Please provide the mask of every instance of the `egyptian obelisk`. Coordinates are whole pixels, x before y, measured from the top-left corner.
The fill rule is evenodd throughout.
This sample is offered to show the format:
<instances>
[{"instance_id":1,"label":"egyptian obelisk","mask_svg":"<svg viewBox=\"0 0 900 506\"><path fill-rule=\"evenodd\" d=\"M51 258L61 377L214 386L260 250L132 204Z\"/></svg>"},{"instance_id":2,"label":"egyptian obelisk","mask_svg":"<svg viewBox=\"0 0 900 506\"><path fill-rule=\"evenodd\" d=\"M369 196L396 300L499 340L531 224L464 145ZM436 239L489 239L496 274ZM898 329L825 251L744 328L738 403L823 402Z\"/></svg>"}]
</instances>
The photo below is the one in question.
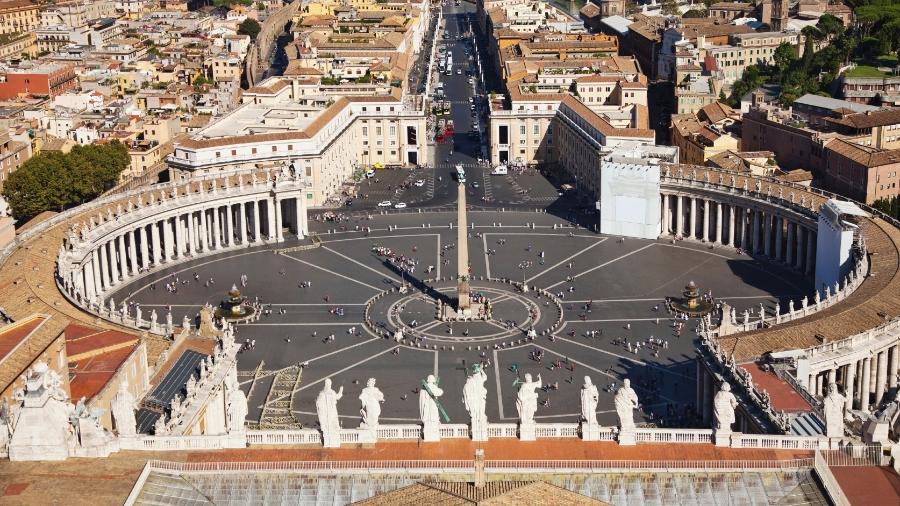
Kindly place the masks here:
<instances>
[{"instance_id":1,"label":"egyptian obelisk","mask_svg":"<svg viewBox=\"0 0 900 506\"><path fill-rule=\"evenodd\" d=\"M463 182L458 183L458 230L457 234L458 254L457 270L458 286L458 300L457 313L467 313L470 309L469 261L468 256L466 206L466 201L465 186Z\"/></svg>"}]
</instances>

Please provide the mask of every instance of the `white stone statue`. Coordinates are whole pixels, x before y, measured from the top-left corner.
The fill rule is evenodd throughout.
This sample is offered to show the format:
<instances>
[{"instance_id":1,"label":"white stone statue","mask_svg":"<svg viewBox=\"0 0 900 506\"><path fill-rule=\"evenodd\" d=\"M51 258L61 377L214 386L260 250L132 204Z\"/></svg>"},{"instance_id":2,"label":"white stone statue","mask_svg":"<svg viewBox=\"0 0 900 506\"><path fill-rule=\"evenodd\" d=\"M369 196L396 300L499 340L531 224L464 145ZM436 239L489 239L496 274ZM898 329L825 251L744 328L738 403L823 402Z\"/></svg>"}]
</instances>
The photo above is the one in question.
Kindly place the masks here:
<instances>
[{"instance_id":1,"label":"white stone statue","mask_svg":"<svg viewBox=\"0 0 900 506\"><path fill-rule=\"evenodd\" d=\"M830 438L839 438L844 436L844 409L846 402L845 396L838 392L836 383L831 382L828 387L828 391L823 401L823 409L825 417L826 430L825 435Z\"/></svg>"},{"instance_id":2,"label":"white stone statue","mask_svg":"<svg viewBox=\"0 0 900 506\"><path fill-rule=\"evenodd\" d=\"M166 422L166 416L164 412L156 421L154 425L154 435L164 435L168 433Z\"/></svg>"},{"instance_id":3,"label":"white stone statue","mask_svg":"<svg viewBox=\"0 0 900 506\"><path fill-rule=\"evenodd\" d=\"M186 314L183 318L182 324L182 328L186 330L189 330L191 326L189 317Z\"/></svg>"},{"instance_id":4,"label":"white stone statue","mask_svg":"<svg viewBox=\"0 0 900 506\"><path fill-rule=\"evenodd\" d=\"M735 409L738 404L735 396L731 392L731 388L729 383L723 382L713 401L714 408L715 426L716 431L724 433L732 431L732 425L735 421Z\"/></svg>"},{"instance_id":5,"label":"white stone statue","mask_svg":"<svg viewBox=\"0 0 900 506\"><path fill-rule=\"evenodd\" d=\"M581 415L583 422L588 425L598 425L596 413L599 400L599 395L597 386L593 384L590 376L585 376L583 385L581 391Z\"/></svg>"},{"instance_id":6,"label":"white stone statue","mask_svg":"<svg viewBox=\"0 0 900 506\"><path fill-rule=\"evenodd\" d=\"M152 311L151 309L150 320L150 330L154 332L158 331L158 317L157 313L155 309L153 309Z\"/></svg>"},{"instance_id":7,"label":"white stone statue","mask_svg":"<svg viewBox=\"0 0 900 506\"><path fill-rule=\"evenodd\" d=\"M623 382L623 386L617 391L614 401L615 407L619 420L620 431L633 431L635 427L634 420L633 410L639 407L638 398L635 392L630 386L630 380L626 378Z\"/></svg>"},{"instance_id":8,"label":"white stone statue","mask_svg":"<svg viewBox=\"0 0 900 506\"><path fill-rule=\"evenodd\" d=\"M534 418L537 408L538 393L535 391L542 386L542 379L539 373L536 381L532 381L532 374L526 374L524 382L520 386L517 396L516 405L521 425L527 425L534 424Z\"/></svg>"},{"instance_id":9,"label":"white stone statue","mask_svg":"<svg viewBox=\"0 0 900 506\"><path fill-rule=\"evenodd\" d=\"M374 378L369 378L365 387L360 394L359 399L362 405L360 412L362 420L359 428L371 429L373 430L378 428L381 409L381 405L384 401L384 395L379 388L375 387L376 381Z\"/></svg>"},{"instance_id":10,"label":"white stone statue","mask_svg":"<svg viewBox=\"0 0 900 506\"><path fill-rule=\"evenodd\" d=\"M134 413L135 399L128 389L128 382L126 378L120 385L117 393L111 405L111 413L115 422L116 428L119 436L134 436L136 433L136 421Z\"/></svg>"},{"instance_id":11,"label":"white stone statue","mask_svg":"<svg viewBox=\"0 0 900 506\"><path fill-rule=\"evenodd\" d=\"M240 433L245 431L245 420L248 413L248 407L246 395L240 388L231 388L228 393L228 426L229 432L233 432Z\"/></svg>"},{"instance_id":12,"label":"white stone statue","mask_svg":"<svg viewBox=\"0 0 900 506\"><path fill-rule=\"evenodd\" d=\"M166 318L166 335L170 335L174 333L174 329L173 318L171 311L167 311Z\"/></svg>"},{"instance_id":13,"label":"white stone statue","mask_svg":"<svg viewBox=\"0 0 900 506\"><path fill-rule=\"evenodd\" d=\"M479 368L473 374L468 376L463 389L463 403L470 416L473 440L487 440L487 434L486 400L487 392L485 385L487 377L483 369Z\"/></svg>"},{"instance_id":14,"label":"white stone statue","mask_svg":"<svg viewBox=\"0 0 900 506\"><path fill-rule=\"evenodd\" d=\"M332 382L330 378L324 379L324 386L316 398L316 410L323 438L324 447L340 447L340 422L338 417L337 402L343 396L343 389L342 385L336 392L332 388Z\"/></svg>"},{"instance_id":15,"label":"white stone statue","mask_svg":"<svg viewBox=\"0 0 900 506\"><path fill-rule=\"evenodd\" d=\"M425 384L419 393L419 403L420 417L424 425L428 425L432 424L436 425L440 423L440 416L437 403L439 397L443 395L443 390L438 386L436 377L433 375L428 375Z\"/></svg>"}]
</instances>

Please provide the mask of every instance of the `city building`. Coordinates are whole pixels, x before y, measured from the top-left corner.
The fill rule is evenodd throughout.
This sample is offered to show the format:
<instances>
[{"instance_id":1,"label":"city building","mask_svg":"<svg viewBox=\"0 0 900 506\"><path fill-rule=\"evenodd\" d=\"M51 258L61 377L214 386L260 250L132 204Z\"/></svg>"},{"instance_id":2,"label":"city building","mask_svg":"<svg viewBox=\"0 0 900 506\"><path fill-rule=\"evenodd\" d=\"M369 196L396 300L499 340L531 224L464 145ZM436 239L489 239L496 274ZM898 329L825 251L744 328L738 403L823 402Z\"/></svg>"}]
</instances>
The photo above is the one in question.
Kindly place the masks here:
<instances>
[{"instance_id":1,"label":"city building","mask_svg":"<svg viewBox=\"0 0 900 506\"><path fill-rule=\"evenodd\" d=\"M36 2L28 0L5 0L0 3L0 35L5 34L18 34L31 32L40 25L41 17L40 15L41 5Z\"/></svg>"},{"instance_id":2,"label":"city building","mask_svg":"<svg viewBox=\"0 0 900 506\"><path fill-rule=\"evenodd\" d=\"M32 67L25 67L7 70L5 74L0 74L0 99L13 99L29 95L51 98L77 88L78 81L73 67L57 64L44 64Z\"/></svg>"}]
</instances>

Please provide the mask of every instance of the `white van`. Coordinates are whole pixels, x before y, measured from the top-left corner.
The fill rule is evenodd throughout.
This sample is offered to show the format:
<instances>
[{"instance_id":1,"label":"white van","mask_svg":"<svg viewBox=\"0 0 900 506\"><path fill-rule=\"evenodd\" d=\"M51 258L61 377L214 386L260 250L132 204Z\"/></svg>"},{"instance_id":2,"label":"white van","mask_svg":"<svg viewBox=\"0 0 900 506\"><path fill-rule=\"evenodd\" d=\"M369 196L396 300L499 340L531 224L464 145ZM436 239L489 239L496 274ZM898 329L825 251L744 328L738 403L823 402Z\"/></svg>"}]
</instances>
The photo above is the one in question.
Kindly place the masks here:
<instances>
[{"instance_id":1,"label":"white van","mask_svg":"<svg viewBox=\"0 0 900 506\"><path fill-rule=\"evenodd\" d=\"M499 165L493 169L491 173L491 175L507 175L508 173L508 169L506 165Z\"/></svg>"},{"instance_id":2,"label":"white van","mask_svg":"<svg viewBox=\"0 0 900 506\"><path fill-rule=\"evenodd\" d=\"M373 169L368 169L367 171L366 169L365 176L366 178L370 178L374 176L375 174L375 170Z\"/></svg>"}]
</instances>

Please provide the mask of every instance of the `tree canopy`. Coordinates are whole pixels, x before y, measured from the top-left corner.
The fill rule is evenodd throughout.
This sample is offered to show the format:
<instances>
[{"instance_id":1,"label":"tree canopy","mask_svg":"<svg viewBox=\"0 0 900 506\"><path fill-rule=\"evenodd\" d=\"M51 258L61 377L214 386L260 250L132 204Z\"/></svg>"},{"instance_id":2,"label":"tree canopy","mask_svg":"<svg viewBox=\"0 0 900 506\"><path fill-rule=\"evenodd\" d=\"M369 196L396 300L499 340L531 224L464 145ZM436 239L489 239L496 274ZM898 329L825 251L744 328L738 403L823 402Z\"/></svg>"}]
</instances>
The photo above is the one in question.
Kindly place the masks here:
<instances>
[{"instance_id":1,"label":"tree canopy","mask_svg":"<svg viewBox=\"0 0 900 506\"><path fill-rule=\"evenodd\" d=\"M126 147L117 141L107 144L83 146L76 146L67 154L56 152L38 155L28 160L18 169L10 174L3 187L2 194L10 206L12 214L20 221L29 219L44 211L60 211L93 199L116 184L122 171L129 165L130 159Z\"/></svg>"},{"instance_id":2,"label":"tree canopy","mask_svg":"<svg viewBox=\"0 0 900 506\"><path fill-rule=\"evenodd\" d=\"M255 41L257 36L261 30L260 24L255 20L251 18L247 18L240 24L238 29L238 33L244 35L249 35L251 40Z\"/></svg>"}]
</instances>

